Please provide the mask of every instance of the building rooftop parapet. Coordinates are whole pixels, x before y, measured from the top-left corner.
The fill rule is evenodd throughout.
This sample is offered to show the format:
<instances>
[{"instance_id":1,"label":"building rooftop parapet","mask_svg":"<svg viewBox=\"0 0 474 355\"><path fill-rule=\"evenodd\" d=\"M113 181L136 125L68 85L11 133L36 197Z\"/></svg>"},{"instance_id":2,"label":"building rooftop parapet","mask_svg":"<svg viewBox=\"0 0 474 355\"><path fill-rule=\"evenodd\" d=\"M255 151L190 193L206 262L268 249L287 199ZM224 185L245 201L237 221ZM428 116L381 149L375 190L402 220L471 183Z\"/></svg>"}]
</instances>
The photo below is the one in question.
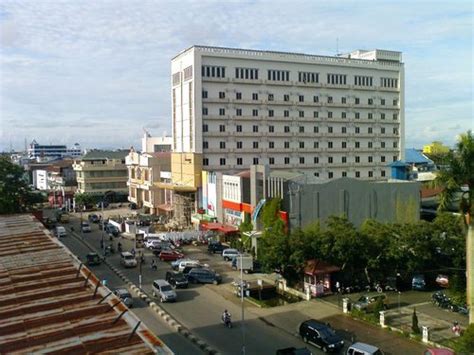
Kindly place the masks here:
<instances>
[{"instance_id":1,"label":"building rooftop parapet","mask_svg":"<svg viewBox=\"0 0 474 355\"><path fill-rule=\"evenodd\" d=\"M398 67L402 65L401 58L401 52L382 50L366 51L379 53L379 60L373 59L364 59L359 57L355 59L348 56L329 56L308 54L293 52L285 52L234 48L194 45L184 50L174 57L173 60L193 49L203 53L206 53L220 55L246 56L254 58L258 58L272 60L304 60L321 64L345 64L349 65L354 64L374 66L380 65L385 66L394 66ZM388 57L389 52L393 58L394 53L400 56L400 61L388 60L382 60L384 53Z\"/></svg>"}]
</instances>

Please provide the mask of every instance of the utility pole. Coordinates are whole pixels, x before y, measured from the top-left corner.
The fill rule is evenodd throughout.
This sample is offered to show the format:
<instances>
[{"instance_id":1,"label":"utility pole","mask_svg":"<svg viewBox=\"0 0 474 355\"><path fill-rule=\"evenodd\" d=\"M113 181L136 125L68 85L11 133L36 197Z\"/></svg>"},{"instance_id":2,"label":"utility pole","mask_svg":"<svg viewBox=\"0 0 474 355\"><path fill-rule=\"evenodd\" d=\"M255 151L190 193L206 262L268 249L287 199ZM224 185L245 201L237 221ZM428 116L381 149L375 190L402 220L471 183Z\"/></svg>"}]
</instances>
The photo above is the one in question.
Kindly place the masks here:
<instances>
[{"instance_id":1,"label":"utility pole","mask_svg":"<svg viewBox=\"0 0 474 355\"><path fill-rule=\"evenodd\" d=\"M243 252L242 250L240 254L241 268L240 266L241 285L240 289L241 293L241 309L242 329L242 354L245 355L246 351L245 346L245 337L244 308L244 290L243 269Z\"/></svg>"}]
</instances>

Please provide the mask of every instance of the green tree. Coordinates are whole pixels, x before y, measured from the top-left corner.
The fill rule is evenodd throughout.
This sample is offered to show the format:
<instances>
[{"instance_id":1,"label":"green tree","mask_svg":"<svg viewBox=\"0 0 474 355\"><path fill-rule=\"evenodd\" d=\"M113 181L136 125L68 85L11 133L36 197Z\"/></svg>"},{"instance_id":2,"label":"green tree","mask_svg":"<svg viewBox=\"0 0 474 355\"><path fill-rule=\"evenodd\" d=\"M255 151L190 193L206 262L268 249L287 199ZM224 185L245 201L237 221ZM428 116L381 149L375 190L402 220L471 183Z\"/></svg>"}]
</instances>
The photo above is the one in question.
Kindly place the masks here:
<instances>
[{"instance_id":1,"label":"green tree","mask_svg":"<svg viewBox=\"0 0 474 355\"><path fill-rule=\"evenodd\" d=\"M461 200L463 209L465 213L469 212L472 216L472 202L474 197L472 191L474 188L474 137L471 130L461 134L456 145L456 150L449 154L448 164L448 168L439 172L432 184L436 187L442 187L443 189L439 196L439 210L447 210L449 206L454 200L460 191L462 186L467 186L471 192Z\"/></svg>"},{"instance_id":2,"label":"green tree","mask_svg":"<svg viewBox=\"0 0 474 355\"><path fill-rule=\"evenodd\" d=\"M77 193L74 195L74 199L77 206L79 206L80 209L83 209L85 205L86 206L94 204L95 199L94 196L91 195L86 193Z\"/></svg>"},{"instance_id":3,"label":"green tree","mask_svg":"<svg viewBox=\"0 0 474 355\"><path fill-rule=\"evenodd\" d=\"M0 214L22 213L28 210L32 207L33 203L40 201L35 194L34 195L24 178L24 169L18 165L14 164L7 157L3 156L0 159Z\"/></svg>"}]
</instances>

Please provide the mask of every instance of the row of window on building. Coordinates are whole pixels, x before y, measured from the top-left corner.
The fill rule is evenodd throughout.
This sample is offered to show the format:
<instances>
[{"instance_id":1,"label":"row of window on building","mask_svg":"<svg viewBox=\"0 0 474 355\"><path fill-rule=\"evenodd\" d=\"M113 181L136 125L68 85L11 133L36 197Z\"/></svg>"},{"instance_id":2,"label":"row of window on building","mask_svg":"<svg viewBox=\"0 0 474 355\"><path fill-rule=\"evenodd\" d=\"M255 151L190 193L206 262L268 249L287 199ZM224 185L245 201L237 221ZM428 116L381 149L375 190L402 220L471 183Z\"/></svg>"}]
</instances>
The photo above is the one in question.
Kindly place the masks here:
<instances>
[{"instance_id":1,"label":"row of window on building","mask_svg":"<svg viewBox=\"0 0 474 355\"><path fill-rule=\"evenodd\" d=\"M243 157L232 158L235 159L235 164L239 166L246 164L251 164L255 165L262 164L275 165L276 161L275 157L269 157L268 159L264 159L257 157L249 158L244 160ZM284 157L282 161L284 165L296 164L305 165L315 165L320 164L319 157L314 157L312 162L304 157L293 158L289 157ZM219 165L221 166L232 165L230 158L219 158ZM203 166L209 166L209 158L203 158ZM337 164L333 161L332 157L328 157L328 163L333 164ZM345 159L343 162L341 158L341 164L348 164L347 157L341 157ZM391 159L395 162L399 157L394 155ZM354 163L358 164L362 164L359 157L354 158L359 158L359 162L354 160ZM372 161L367 163L374 164Z\"/></svg>"},{"instance_id":2,"label":"row of window on building","mask_svg":"<svg viewBox=\"0 0 474 355\"><path fill-rule=\"evenodd\" d=\"M289 125L279 126L283 128L280 130L275 130L275 125L268 125L268 133L294 133ZM342 126L339 133L343 134L352 133L358 134L363 133L360 127L357 126L353 127L348 127ZM313 126L313 133L336 133L336 130L331 126L327 126L327 132L322 132L319 126ZM239 124L235 126L235 132L241 133L244 132L242 125ZM256 133L260 132L260 125L252 125L252 132ZM305 126L298 126L297 133L305 133ZM374 134L375 132L374 127L367 127L367 134ZM392 127L392 134L397 135L400 133L398 127ZM387 134L387 130L386 127L379 127L380 131L376 133ZM226 132L226 125L219 125L219 132ZM209 124L203 124L203 132L209 132ZM350 129L347 128L354 128Z\"/></svg>"},{"instance_id":3,"label":"row of window on building","mask_svg":"<svg viewBox=\"0 0 474 355\"><path fill-rule=\"evenodd\" d=\"M349 145L347 141L342 141L344 142L340 142L340 148L345 149L349 148L362 149L360 141L356 141ZM251 149L256 149L265 148L265 144L261 142L257 141L253 141ZM297 146L301 149L310 148L310 142L299 141ZM226 149L231 148L229 143L225 141L219 141L219 149ZM244 149L243 141L236 141L235 144L236 149ZM313 141L313 149L317 149L322 148L322 144L318 141ZM367 148L372 149L379 149L379 147L375 147L374 142L370 141L367 144ZM333 141L328 141L326 147L329 149L335 149L335 145ZM286 149L290 149L291 141L284 141L283 148ZM268 144L268 149L275 149L275 142L271 141ZM203 141L203 149L209 149L209 141ZM393 141L391 146L395 149L398 149L398 141ZM387 142L380 142L380 148L386 148ZM244 147L249 148L251 147Z\"/></svg>"},{"instance_id":4,"label":"row of window on building","mask_svg":"<svg viewBox=\"0 0 474 355\"><path fill-rule=\"evenodd\" d=\"M283 117L290 118L290 110L283 110L283 116L275 116L275 110L269 109L267 111L268 117ZM259 117L262 111L258 109L252 109L251 114L252 117ZM236 108L234 114L237 118L243 116L243 110L240 108ZM307 117L306 115L307 111L302 110L298 110L298 117L302 118ZM203 107L202 112L202 116L209 116L209 110L207 107ZM227 112L225 108L219 108L219 116L225 116ZM320 118L320 111L312 111L313 118ZM347 119L348 117L347 112L340 112L340 119ZM374 113L368 111L366 118L370 120L370 119L374 119ZM355 112L352 118L357 119L361 119L361 116L360 112ZM327 111L327 118L336 118L332 111ZM386 120L386 113L380 113L378 117L382 120ZM392 120L398 120L398 113L392 113Z\"/></svg>"},{"instance_id":5,"label":"row of window on building","mask_svg":"<svg viewBox=\"0 0 474 355\"><path fill-rule=\"evenodd\" d=\"M350 100L346 97L341 97L340 104L349 104L351 103L357 105L361 104L361 99L357 97L353 97L353 100ZM314 95L312 99L312 103L323 103L322 96ZM333 96L326 96L326 102L324 103L332 104L336 103ZM275 100L275 95L270 93L266 95L266 100L270 102ZM367 105L375 105L377 99L371 98L367 98ZM202 99L208 99L209 95L207 90L202 90ZM219 91L219 99L226 99L226 91ZM242 100L242 92L235 92L235 100ZM259 93L252 93L252 101L259 101ZM283 94L283 102L290 102L290 94ZM298 102L305 103L305 95L298 95ZM381 106L386 106L386 99L382 98L378 100ZM393 99L392 102L393 106L398 106L398 99Z\"/></svg>"},{"instance_id":6,"label":"row of window on building","mask_svg":"<svg viewBox=\"0 0 474 355\"><path fill-rule=\"evenodd\" d=\"M207 78L226 78L226 66L221 66L203 65L201 72L202 77ZM255 80L259 79L259 68L251 68L237 67L235 70L235 79ZM272 81L285 82L289 82L291 78L291 72L287 70L267 69L267 80ZM298 82L303 83L319 83L320 79L320 76L318 72L308 72L298 71ZM347 85L348 81L348 74L338 74L328 73L326 77L326 83L333 85ZM353 85L369 87L372 87L374 81L372 76L367 76L353 75ZM390 88L398 88L398 78L392 78L380 77L380 86ZM191 76L192 78L192 66L185 69L185 80ZM173 75L173 85L179 84L179 76L174 77L179 72ZM191 74L186 75L186 70L189 70L190 67Z\"/></svg>"}]
</instances>

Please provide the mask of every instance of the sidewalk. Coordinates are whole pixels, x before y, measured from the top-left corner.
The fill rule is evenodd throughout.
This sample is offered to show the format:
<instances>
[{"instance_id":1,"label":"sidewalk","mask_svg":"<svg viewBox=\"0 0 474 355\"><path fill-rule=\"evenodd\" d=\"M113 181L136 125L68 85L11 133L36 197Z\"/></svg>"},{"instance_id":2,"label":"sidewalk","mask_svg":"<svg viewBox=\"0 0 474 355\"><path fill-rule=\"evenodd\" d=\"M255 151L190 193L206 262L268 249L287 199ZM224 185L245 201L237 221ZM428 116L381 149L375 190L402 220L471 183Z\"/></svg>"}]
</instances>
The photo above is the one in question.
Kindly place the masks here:
<instances>
[{"instance_id":1,"label":"sidewalk","mask_svg":"<svg viewBox=\"0 0 474 355\"><path fill-rule=\"evenodd\" d=\"M245 301L245 307L246 319L258 319L269 326L278 328L296 337L299 337L298 330L300 323L308 319L315 319L328 323L342 334L347 345L356 341L365 342L380 347L387 355L391 354L418 355L423 353L427 346L407 338L396 332L392 332L364 322L352 319L350 316L344 315L337 305L318 299L314 299L310 301L303 301L283 306L268 308L260 308ZM236 304L240 304L240 299L233 294L233 288L229 283L216 290L222 296ZM246 279L250 279L257 275L246 275Z\"/></svg>"}]
</instances>

